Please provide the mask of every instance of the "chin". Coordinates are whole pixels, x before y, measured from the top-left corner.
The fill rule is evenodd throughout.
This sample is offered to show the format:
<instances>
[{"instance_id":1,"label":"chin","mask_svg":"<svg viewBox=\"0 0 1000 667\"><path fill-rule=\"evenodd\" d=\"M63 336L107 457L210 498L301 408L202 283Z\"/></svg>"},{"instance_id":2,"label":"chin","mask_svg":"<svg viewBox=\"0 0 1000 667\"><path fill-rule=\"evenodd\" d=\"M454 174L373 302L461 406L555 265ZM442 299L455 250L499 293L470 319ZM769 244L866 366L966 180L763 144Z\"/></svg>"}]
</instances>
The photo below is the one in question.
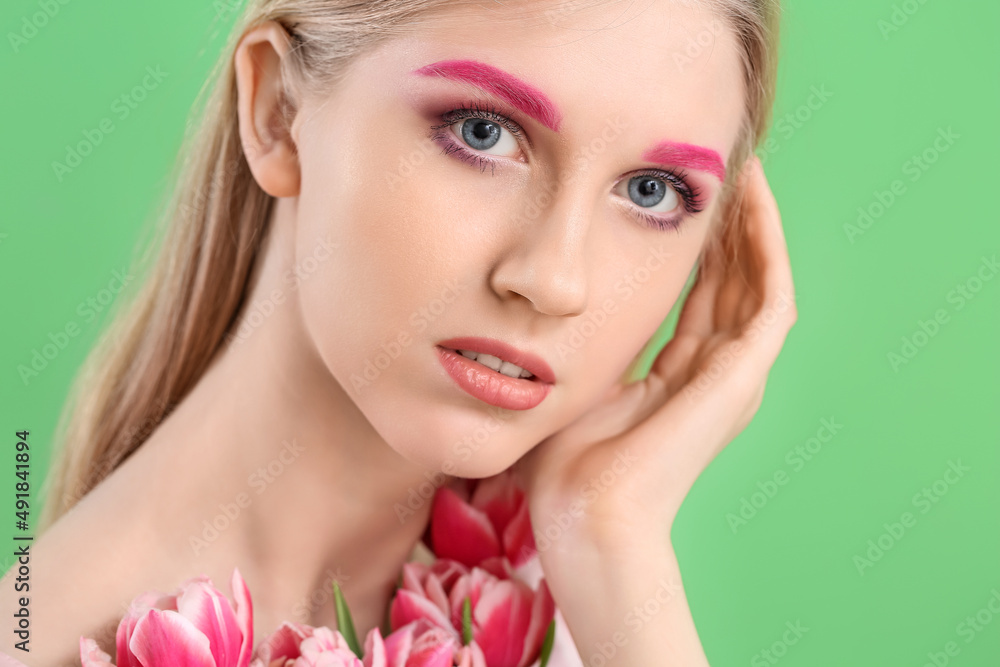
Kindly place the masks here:
<instances>
[{"instance_id":1,"label":"chin","mask_svg":"<svg viewBox=\"0 0 1000 667\"><path fill-rule=\"evenodd\" d=\"M488 477L499 474L515 463L535 443L526 436L519 437L512 425L503 423L500 418L480 415L469 424L464 420L434 420L426 418L419 423L409 422L406 427L396 421L389 427L391 432L383 433L383 437L398 454L412 463L432 472L442 472L446 475L474 479Z\"/></svg>"},{"instance_id":2,"label":"chin","mask_svg":"<svg viewBox=\"0 0 1000 667\"><path fill-rule=\"evenodd\" d=\"M434 471L439 471L451 476L475 479L497 475L513 465L530 446L520 443L511 443L509 437L484 439L479 443L472 437L462 437L444 439L436 438L423 439L419 442L412 441L393 445L396 451L413 463Z\"/></svg>"},{"instance_id":3,"label":"chin","mask_svg":"<svg viewBox=\"0 0 1000 667\"><path fill-rule=\"evenodd\" d=\"M452 476L470 479L479 479L498 475L514 464L520 457L515 457L498 455L492 456L479 455L471 458L467 461L457 460L452 460L447 467L452 468L452 472L446 473Z\"/></svg>"}]
</instances>

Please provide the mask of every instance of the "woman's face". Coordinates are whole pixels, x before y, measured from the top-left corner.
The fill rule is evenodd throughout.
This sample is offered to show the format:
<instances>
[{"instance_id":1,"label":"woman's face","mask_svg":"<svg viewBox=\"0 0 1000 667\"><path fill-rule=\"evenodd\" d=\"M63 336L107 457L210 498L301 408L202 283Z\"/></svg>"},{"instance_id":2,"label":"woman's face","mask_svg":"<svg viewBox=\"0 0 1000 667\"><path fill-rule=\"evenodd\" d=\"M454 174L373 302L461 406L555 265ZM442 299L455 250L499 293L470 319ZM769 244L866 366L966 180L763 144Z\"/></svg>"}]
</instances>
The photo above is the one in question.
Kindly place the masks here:
<instances>
[{"instance_id":1,"label":"woman's face","mask_svg":"<svg viewBox=\"0 0 1000 667\"><path fill-rule=\"evenodd\" d=\"M321 243L333 250L298 289L306 329L327 367L375 428L404 458L450 474L475 478L501 472L538 443L583 414L617 384L674 304L706 239L720 197L724 167L741 122L744 91L734 37L708 11L673 3L605 3L594 8L534 2L472 9L449 8L406 37L393 38L354 63L331 96L305 100L293 127L301 168L296 239L298 259L305 263ZM487 353L508 363L497 371L492 357L475 360L450 348Z\"/></svg>"}]
</instances>

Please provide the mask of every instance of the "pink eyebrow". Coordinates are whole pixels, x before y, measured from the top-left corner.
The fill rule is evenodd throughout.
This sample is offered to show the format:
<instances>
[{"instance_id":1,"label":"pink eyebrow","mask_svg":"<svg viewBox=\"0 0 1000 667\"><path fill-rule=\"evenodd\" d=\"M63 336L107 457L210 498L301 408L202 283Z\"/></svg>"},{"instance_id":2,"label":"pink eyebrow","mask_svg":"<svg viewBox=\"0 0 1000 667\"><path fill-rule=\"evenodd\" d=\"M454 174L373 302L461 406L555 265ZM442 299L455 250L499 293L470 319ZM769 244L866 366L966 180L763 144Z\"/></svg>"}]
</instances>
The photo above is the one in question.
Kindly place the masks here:
<instances>
[{"instance_id":1,"label":"pink eyebrow","mask_svg":"<svg viewBox=\"0 0 1000 667\"><path fill-rule=\"evenodd\" d=\"M717 152L711 149L695 145L677 142L664 141L647 150L641 157L646 161L675 164L679 166L707 172L716 176L719 180L724 181L726 170L722 160Z\"/></svg>"},{"instance_id":2,"label":"pink eyebrow","mask_svg":"<svg viewBox=\"0 0 1000 667\"><path fill-rule=\"evenodd\" d=\"M562 116L552 101L537 88L506 72L490 65L472 60L447 60L433 63L417 69L412 73L428 76L438 76L453 80L467 82L497 96L550 129L557 132Z\"/></svg>"}]
</instances>

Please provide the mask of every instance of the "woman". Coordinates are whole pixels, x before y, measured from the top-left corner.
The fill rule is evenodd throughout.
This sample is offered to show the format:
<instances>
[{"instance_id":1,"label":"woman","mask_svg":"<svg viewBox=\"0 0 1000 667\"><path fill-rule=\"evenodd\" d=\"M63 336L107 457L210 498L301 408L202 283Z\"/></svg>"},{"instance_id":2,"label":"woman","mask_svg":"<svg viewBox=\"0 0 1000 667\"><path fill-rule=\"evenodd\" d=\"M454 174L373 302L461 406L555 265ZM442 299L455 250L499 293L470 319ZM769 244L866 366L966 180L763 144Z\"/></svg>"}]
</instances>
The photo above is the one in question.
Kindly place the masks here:
<instances>
[{"instance_id":1,"label":"woman","mask_svg":"<svg viewBox=\"0 0 1000 667\"><path fill-rule=\"evenodd\" d=\"M251 4L220 64L218 86L189 145L163 248L131 310L121 317L82 377L46 505L45 528L32 548L32 649L29 666L74 662L78 637L113 631L125 604L141 590L173 590L182 579L203 572L220 586L237 565L253 593L255 636L262 637L286 619L334 627L333 604L302 604L338 578L362 634L383 618L397 575L426 527L430 504L412 501L420 485L450 477L482 478L512 467L528 496L545 577L586 665L599 649L613 665L707 664L681 588L674 587L665 608L622 644L616 634L629 610L680 577L668 532L683 498L704 467L748 423L762 399L767 374L795 317L791 275L777 208L753 150L767 126L773 92L776 6L768 1L467 3L424 0L350 4L329 0L262 0ZM697 278L672 339L640 382L627 377L697 266ZM15 603L5 593L3 617Z\"/></svg>"}]
</instances>

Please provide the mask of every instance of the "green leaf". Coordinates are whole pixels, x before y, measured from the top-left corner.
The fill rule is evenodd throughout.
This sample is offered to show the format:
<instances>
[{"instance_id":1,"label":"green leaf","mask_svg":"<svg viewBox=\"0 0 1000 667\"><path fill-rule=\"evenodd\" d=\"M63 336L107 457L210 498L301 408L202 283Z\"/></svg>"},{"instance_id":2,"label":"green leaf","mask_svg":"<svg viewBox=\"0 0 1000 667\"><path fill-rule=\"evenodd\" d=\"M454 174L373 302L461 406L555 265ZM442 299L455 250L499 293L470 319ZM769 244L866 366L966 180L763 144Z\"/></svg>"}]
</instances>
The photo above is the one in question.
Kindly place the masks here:
<instances>
[{"instance_id":1,"label":"green leaf","mask_svg":"<svg viewBox=\"0 0 1000 667\"><path fill-rule=\"evenodd\" d=\"M471 599L467 596L463 602L462 621L463 642L465 646L469 644L473 641L473 635L471 615Z\"/></svg>"},{"instance_id":2,"label":"green leaf","mask_svg":"<svg viewBox=\"0 0 1000 667\"><path fill-rule=\"evenodd\" d=\"M555 618L550 623L550 624L541 649L541 654L540 667L545 667L549 659L553 649L556 625Z\"/></svg>"},{"instance_id":3,"label":"green leaf","mask_svg":"<svg viewBox=\"0 0 1000 667\"><path fill-rule=\"evenodd\" d=\"M348 606L337 581L333 580L332 584L333 588L338 630L345 639L353 653L359 658L363 657Z\"/></svg>"}]
</instances>

